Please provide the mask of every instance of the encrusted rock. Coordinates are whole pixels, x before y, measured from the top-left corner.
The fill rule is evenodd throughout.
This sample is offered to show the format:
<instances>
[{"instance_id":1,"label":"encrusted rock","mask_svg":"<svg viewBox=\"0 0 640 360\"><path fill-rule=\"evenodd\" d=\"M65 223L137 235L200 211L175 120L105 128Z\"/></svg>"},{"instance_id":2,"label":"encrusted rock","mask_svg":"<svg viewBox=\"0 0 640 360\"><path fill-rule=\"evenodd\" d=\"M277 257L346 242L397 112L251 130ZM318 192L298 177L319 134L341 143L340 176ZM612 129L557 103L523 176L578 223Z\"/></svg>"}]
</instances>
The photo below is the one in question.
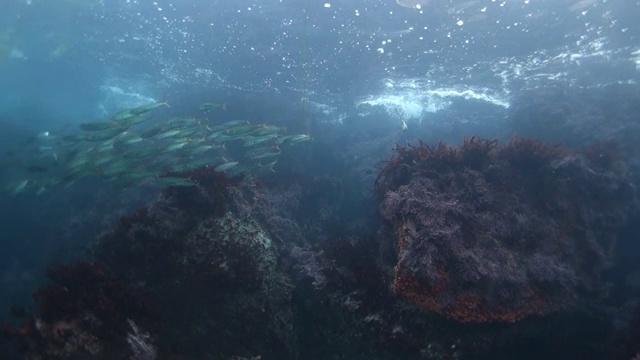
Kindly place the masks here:
<instances>
[{"instance_id":1,"label":"encrusted rock","mask_svg":"<svg viewBox=\"0 0 640 360\"><path fill-rule=\"evenodd\" d=\"M432 147L421 142L418 146L396 149L397 154L383 169L376 188L383 199L380 213L393 227L397 243L398 257L394 272L394 288L411 302L461 321L481 322L494 320L515 321L532 314L545 314L578 302L579 295L589 294L596 297L603 285L599 277L610 256L619 229L625 222L630 209L635 205L635 192L625 167L613 151L575 153L534 140L515 138L505 146L498 146L495 141L470 138L458 149L439 144Z\"/></svg>"}]
</instances>

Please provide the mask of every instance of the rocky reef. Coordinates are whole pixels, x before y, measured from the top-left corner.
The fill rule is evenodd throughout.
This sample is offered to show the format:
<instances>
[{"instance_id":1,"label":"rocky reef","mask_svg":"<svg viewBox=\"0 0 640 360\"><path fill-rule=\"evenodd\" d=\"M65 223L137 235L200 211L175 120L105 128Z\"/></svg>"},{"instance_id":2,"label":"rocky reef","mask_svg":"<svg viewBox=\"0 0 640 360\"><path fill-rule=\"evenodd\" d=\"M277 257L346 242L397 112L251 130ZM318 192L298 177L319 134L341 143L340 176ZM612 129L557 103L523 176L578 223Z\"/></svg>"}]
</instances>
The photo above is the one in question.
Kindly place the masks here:
<instances>
[{"instance_id":1,"label":"rocky reef","mask_svg":"<svg viewBox=\"0 0 640 360\"><path fill-rule=\"evenodd\" d=\"M573 152L535 140L515 137L504 146L499 146L496 141L472 137L456 148L441 144L397 147L395 157L386 163L375 186L382 200L381 214L393 226L398 254L393 283L395 290L414 303L462 322L515 321L534 314L545 314L570 306L582 305L605 290L601 275L607 264L619 230L626 222L629 211L636 205L635 192L626 168L610 146Z\"/></svg>"},{"instance_id":2,"label":"rocky reef","mask_svg":"<svg viewBox=\"0 0 640 360\"><path fill-rule=\"evenodd\" d=\"M291 315L290 307L291 287L286 276L278 266L278 246L257 220L250 207L257 206L258 196L252 187L209 169L202 169L192 175L200 185L190 188L170 188L155 202L131 217L123 218L115 230L101 238L95 249L97 258L112 266L127 283L136 284L153 299L163 314L163 322L170 325L162 330L164 353L168 352L167 348L188 358L197 358L206 353L215 353L250 356L260 354L271 357L288 356L294 351L288 347L295 343L295 335L289 326Z\"/></svg>"},{"instance_id":3,"label":"rocky reef","mask_svg":"<svg viewBox=\"0 0 640 360\"><path fill-rule=\"evenodd\" d=\"M5 334L18 340L27 359L206 359L464 359L515 358L520 348L534 348L535 356L550 358L557 354L618 358L635 354L634 338L613 342L610 333L621 339L634 334L622 329L635 323L630 320L618 327L607 309L605 276L620 230L636 206L636 192L616 146L608 142L576 152L531 139L515 138L505 145L473 137L458 147L422 144L396 148L394 157L382 164L375 187L379 208L377 213L373 195L359 187L360 182L339 174L345 169L315 174L292 170L300 163L258 181L231 177L205 167L187 174L197 186L167 188L146 206L120 220L96 241L88 261L51 268L50 284L35 293L35 310L18 326L5 328ZM636 311L631 307L616 313L619 318Z\"/></svg>"},{"instance_id":4,"label":"rocky reef","mask_svg":"<svg viewBox=\"0 0 640 360\"><path fill-rule=\"evenodd\" d=\"M81 262L68 265L61 265L51 268L48 273L50 284L34 293L38 313L25 321L19 329L5 332L20 338L28 359L128 359L136 353L140 359L155 358L155 349L150 338L138 324L151 325L155 314L152 306L141 296L118 281L104 264L93 262ZM132 341L137 342L134 348Z\"/></svg>"}]
</instances>

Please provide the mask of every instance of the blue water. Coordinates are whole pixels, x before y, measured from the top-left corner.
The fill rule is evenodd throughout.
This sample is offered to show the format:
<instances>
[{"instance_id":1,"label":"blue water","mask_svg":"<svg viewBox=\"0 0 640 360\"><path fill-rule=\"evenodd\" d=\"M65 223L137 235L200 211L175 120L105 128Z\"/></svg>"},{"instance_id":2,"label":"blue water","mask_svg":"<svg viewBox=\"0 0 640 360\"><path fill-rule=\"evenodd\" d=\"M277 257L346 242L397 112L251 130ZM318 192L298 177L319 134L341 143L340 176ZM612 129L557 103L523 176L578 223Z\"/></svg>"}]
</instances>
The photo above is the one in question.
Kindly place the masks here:
<instances>
[{"instance_id":1,"label":"blue water","mask_svg":"<svg viewBox=\"0 0 640 360\"><path fill-rule=\"evenodd\" d=\"M505 138L518 131L508 121L516 106L535 96L590 103L593 98L614 109L634 102L618 95L637 92L640 72L640 0L423 0L419 6L401 6L394 0L193 0L189 1L95 0L3 0L0 10L0 147L2 154L36 133L69 128L79 123L110 118L116 111L154 101L169 101L172 114L195 114L199 104L206 101L227 102L228 112L220 116L287 125L288 129L324 140L327 147L354 161L353 169L364 184L370 184L374 175L366 169L389 156L392 144L418 140L456 142L469 135ZM0 310L28 299L50 263L83 257L97 234L107 229L118 216L146 202L154 193L139 192L96 180L36 197L0 195ZM525 127L535 135L569 143L627 135L629 144L636 133L638 114L629 114L630 120L615 126L605 120L579 134L536 128L537 117L530 117ZM383 143L374 157L358 163L357 148L347 146L353 140ZM10 170L2 169L0 179L11 178ZM308 169L321 173L325 163Z\"/></svg>"}]
</instances>

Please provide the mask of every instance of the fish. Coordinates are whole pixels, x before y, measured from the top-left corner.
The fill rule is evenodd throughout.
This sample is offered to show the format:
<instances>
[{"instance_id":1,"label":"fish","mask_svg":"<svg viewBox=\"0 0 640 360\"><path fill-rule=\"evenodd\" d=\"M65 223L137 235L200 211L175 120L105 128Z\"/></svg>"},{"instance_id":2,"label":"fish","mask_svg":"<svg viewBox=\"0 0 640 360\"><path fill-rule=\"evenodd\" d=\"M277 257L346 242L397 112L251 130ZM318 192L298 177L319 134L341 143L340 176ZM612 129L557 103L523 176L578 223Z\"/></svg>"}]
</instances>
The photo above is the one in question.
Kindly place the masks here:
<instances>
[{"instance_id":1,"label":"fish","mask_svg":"<svg viewBox=\"0 0 640 360\"><path fill-rule=\"evenodd\" d=\"M195 118L177 118L171 120L167 122L167 128L182 128L190 126L200 126L200 120Z\"/></svg>"},{"instance_id":2,"label":"fish","mask_svg":"<svg viewBox=\"0 0 640 360\"><path fill-rule=\"evenodd\" d=\"M155 126L145 131L140 134L140 137L144 139L150 138L162 132L168 130L161 126Z\"/></svg>"},{"instance_id":3,"label":"fish","mask_svg":"<svg viewBox=\"0 0 640 360\"><path fill-rule=\"evenodd\" d=\"M103 169L102 170L103 174L106 175L111 176L115 176L121 174L126 173L130 171L130 164L124 161L116 161L108 166L107 168Z\"/></svg>"},{"instance_id":4,"label":"fish","mask_svg":"<svg viewBox=\"0 0 640 360\"><path fill-rule=\"evenodd\" d=\"M284 130L284 129L274 125L262 125L251 134L260 136L262 135L266 135L275 134L280 132Z\"/></svg>"},{"instance_id":5,"label":"fish","mask_svg":"<svg viewBox=\"0 0 640 360\"><path fill-rule=\"evenodd\" d=\"M63 137L64 140L70 142L78 142L87 141L91 142L107 140L112 138L126 131L127 129L126 127L122 127L98 132L97 131L88 133L73 134L69 135Z\"/></svg>"},{"instance_id":6,"label":"fish","mask_svg":"<svg viewBox=\"0 0 640 360\"><path fill-rule=\"evenodd\" d=\"M233 126L224 131L224 134L227 135L231 136L238 135L247 135L253 131L255 130L255 126L249 125L251 124L247 124L245 125Z\"/></svg>"},{"instance_id":7,"label":"fish","mask_svg":"<svg viewBox=\"0 0 640 360\"><path fill-rule=\"evenodd\" d=\"M86 137L86 134L71 134L63 137L63 140L70 142L78 142L85 141Z\"/></svg>"},{"instance_id":8,"label":"fish","mask_svg":"<svg viewBox=\"0 0 640 360\"><path fill-rule=\"evenodd\" d=\"M11 194L13 196L15 196L19 194L26 189L27 185L31 182L30 181L29 179L26 179L19 182L14 186L12 187Z\"/></svg>"},{"instance_id":9,"label":"fish","mask_svg":"<svg viewBox=\"0 0 640 360\"><path fill-rule=\"evenodd\" d=\"M276 142L279 144L285 143L296 144L301 142L308 141L312 139L309 135L303 134L299 134L301 135L292 135L286 136L279 138Z\"/></svg>"},{"instance_id":10,"label":"fish","mask_svg":"<svg viewBox=\"0 0 640 360\"><path fill-rule=\"evenodd\" d=\"M171 106L166 102L154 102L156 103L152 103L144 105L131 109L130 110L131 113L135 115L139 115L159 108L164 106L169 107Z\"/></svg>"},{"instance_id":11,"label":"fish","mask_svg":"<svg viewBox=\"0 0 640 360\"><path fill-rule=\"evenodd\" d=\"M153 117L152 110L169 105L165 103L152 103L135 108L122 110L105 120L78 123L75 131L63 133L45 131L32 137L17 148L7 152L7 159L0 166L21 166L27 180L11 183L7 187L7 193L17 194L28 191L41 193L53 189L54 184L68 186L85 177L102 177L106 179L121 181L131 185L152 181L164 174L183 173L205 166L230 175L241 174L248 176L258 176L272 170L281 151L277 144L286 142L292 144L312 139L307 135L283 135L283 127L265 124L255 125L246 120L233 120L213 125L202 119L186 117L178 117L162 119L156 123L136 125ZM231 161L219 156L226 152L226 142L242 141L244 146L234 145L232 152L238 156L239 161ZM157 181L165 185L194 186L194 180L179 178Z\"/></svg>"},{"instance_id":12,"label":"fish","mask_svg":"<svg viewBox=\"0 0 640 360\"><path fill-rule=\"evenodd\" d=\"M191 180L187 178L173 177L160 177L155 179L155 182L159 184L159 185L170 186L182 187L195 186L196 184Z\"/></svg>"},{"instance_id":13,"label":"fish","mask_svg":"<svg viewBox=\"0 0 640 360\"><path fill-rule=\"evenodd\" d=\"M277 163L277 159L274 159L273 161L264 165L258 164L259 167L266 170L270 172L276 172L274 169L274 167Z\"/></svg>"},{"instance_id":14,"label":"fish","mask_svg":"<svg viewBox=\"0 0 640 360\"><path fill-rule=\"evenodd\" d=\"M200 159L194 160L187 162L183 164L180 164L170 167L171 172L183 172L191 170L200 168L204 166L209 165L216 161L209 158L202 158Z\"/></svg>"},{"instance_id":15,"label":"fish","mask_svg":"<svg viewBox=\"0 0 640 360\"><path fill-rule=\"evenodd\" d=\"M249 124L249 121L247 120L232 120L223 123L217 126L223 127L221 128L225 129L230 127L242 125ZM217 130L215 126L212 130Z\"/></svg>"},{"instance_id":16,"label":"fish","mask_svg":"<svg viewBox=\"0 0 640 360\"><path fill-rule=\"evenodd\" d=\"M240 163L236 161L232 161L230 162L226 162L222 164L215 167L214 170L218 172L224 172L230 169L231 169L239 164Z\"/></svg>"},{"instance_id":17,"label":"fish","mask_svg":"<svg viewBox=\"0 0 640 360\"><path fill-rule=\"evenodd\" d=\"M115 121L124 121L132 118L140 114L131 113L131 109L126 109L116 113L112 119Z\"/></svg>"},{"instance_id":18,"label":"fish","mask_svg":"<svg viewBox=\"0 0 640 360\"><path fill-rule=\"evenodd\" d=\"M200 135L204 136L204 133L202 128L198 127L188 127L184 128L178 128L174 130L179 130L182 135L185 136L191 136Z\"/></svg>"},{"instance_id":19,"label":"fish","mask_svg":"<svg viewBox=\"0 0 640 360\"><path fill-rule=\"evenodd\" d=\"M37 191L36 194L38 196L42 195L47 189L48 188L44 185L41 185Z\"/></svg>"},{"instance_id":20,"label":"fish","mask_svg":"<svg viewBox=\"0 0 640 360\"><path fill-rule=\"evenodd\" d=\"M124 180L133 181L156 177L157 174L154 172L141 171L139 172L130 172L120 173L115 175L110 178L111 181L118 180Z\"/></svg>"},{"instance_id":21,"label":"fish","mask_svg":"<svg viewBox=\"0 0 640 360\"><path fill-rule=\"evenodd\" d=\"M129 159L135 159L154 156L154 155L158 156L158 152L156 149L148 148L141 148L124 153L123 157Z\"/></svg>"},{"instance_id":22,"label":"fish","mask_svg":"<svg viewBox=\"0 0 640 360\"><path fill-rule=\"evenodd\" d=\"M215 109L221 109L224 111L226 111L226 103L219 103L207 102L200 105L200 110L205 111L207 111Z\"/></svg>"},{"instance_id":23,"label":"fish","mask_svg":"<svg viewBox=\"0 0 640 360\"><path fill-rule=\"evenodd\" d=\"M106 121L102 122L96 122L82 123L78 125L81 130L88 131L100 131L107 130L119 127L120 126L117 122L111 121Z\"/></svg>"},{"instance_id":24,"label":"fish","mask_svg":"<svg viewBox=\"0 0 640 360\"><path fill-rule=\"evenodd\" d=\"M114 161L116 158L108 156L109 157L105 157L97 159L94 162L93 160L93 165L100 167L104 165L108 164Z\"/></svg>"},{"instance_id":25,"label":"fish","mask_svg":"<svg viewBox=\"0 0 640 360\"><path fill-rule=\"evenodd\" d=\"M199 145L187 151L192 155L200 154L211 150L218 149L226 149L224 144L220 145Z\"/></svg>"},{"instance_id":26,"label":"fish","mask_svg":"<svg viewBox=\"0 0 640 360\"><path fill-rule=\"evenodd\" d=\"M280 154L279 150L278 152L266 152L259 154L251 156L249 156L249 159L256 160L268 158L273 157L280 155Z\"/></svg>"},{"instance_id":27,"label":"fish","mask_svg":"<svg viewBox=\"0 0 640 360\"><path fill-rule=\"evenodd\" d=\"M165 131L156 135L154 139L161 140L168 138L173 137L180 134L181 133L180 130L174 130L176 129L172 130Z\"/></svg>"},{"instance_id":28,"label":"fish","mask_svg":"<svg viewBox=\"0 0 640 360\"><path fill-rule=\"evenodd\" d=\"M214 132L207 136L207 139L210 140L220 140L225 141L226 136L223 131L216 131L218 132Z\"/></svg>"},{"instance_id":29,"label":"fish","mask_svg":"<svg viewBox=\"0 0 640 360\"><path fill-rule=\"evenodd\" d=\"M136 134L126 132L119 135L115 140L115 144L119 146L126 145L133 145L143 141L142 137Z\"/></svg>"},{"instance_id":30,"label":"fish","mask_svg":"<svg viewBox=\"0 0 640 360\"><path fill-rule=\"evenodd\" d=\"M108 140L107 140L100 144L95 147L95 151L100 152L106 152L110 151L114 149L114 144L115 142L113 138Z\"/></svg>"},{"instance_id":31,"label":"fish","mask_svg":"<svg viewBox=\"0 0 640 360\"><path fill-rule=\"evenodd\" d=\"M249 157L256 156L265 153L273 152L277 152L279 154L281 150L278 146L264 146L266 147L255 148L247 152L245 155Z\"/></svg>"},{"instance_id":32,"label":"fish","mask_svg":"<svg viewBox=\"0 0 640 360\"><path fill-rule=\"evenodd\" d=\"M259 137L254 137L245 139L244 146L245 147L251 147L257 145L263 144L272 140L276 139L279 135L271 134L270 135L266 135Z\"/></svg>"},{"instance_id":33,"label":"fish","mask_svg":"<svg viewBox=\"0 0 640 360\"><path fill-rule=\"evenodd\" d=\"M215 140L217 142L225 142L237 140L243 140L246 138L247 134L232 135L227 135L223 134L218 137L214 139L210 138L207 139L211 140Z\"/></svg>"},{"instance_id":34,"label":"fish","mask_svg":"<svg viewBox=\"0 0 640 360\"><path fill-rule=\"evenodd\" d=\"M181 149L185 147L188 143L188 141L180 140L166 146L164 150L167 152L169 152Z\"/></svg>"},{"instance_id":35,"label":"fish","mask_svg":"<svg viewBox=\"0 0 640 360\"><path fill-rule=\"evenodd\" d=\"M290 138L290 142L293 144L294 144L306 141L312 140L312 139L309 135L303 134L299 135L294 135Z\"/></svg>"},{"instance_id":36,"label":"fish","mask_svg":"<svg viewBox=\"0 0 640 360\"><path fill-rule=\"evenodd\" d=\"M69 165L70 168L75 169L81 168L86 165L90 163L90 159L88 156L84 155L79 155L70 162Z\"/></svg>"},{"instance_id":37,"label":"fish","mask_svg":"<svg viewBox=\"0 0 640 360\"><path fill-rule=\"evenodd\" d=\"M120 120L119 122L124 125L135 125L143 123L153 118L153 114L149 113L142 113L126 119Z\"/></svg>"}]
</instances>

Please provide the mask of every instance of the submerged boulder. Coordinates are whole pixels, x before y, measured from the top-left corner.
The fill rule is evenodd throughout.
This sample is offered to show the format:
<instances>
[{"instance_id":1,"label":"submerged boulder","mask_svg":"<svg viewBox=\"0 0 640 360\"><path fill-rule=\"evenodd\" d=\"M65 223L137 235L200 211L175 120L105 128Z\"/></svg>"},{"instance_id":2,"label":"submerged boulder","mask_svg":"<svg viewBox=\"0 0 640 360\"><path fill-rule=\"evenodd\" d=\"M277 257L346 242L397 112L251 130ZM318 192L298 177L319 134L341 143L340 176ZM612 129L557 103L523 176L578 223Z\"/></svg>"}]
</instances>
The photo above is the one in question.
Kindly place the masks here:
<instances>
[{"instance_id":1,"label":"submerged boulder","mask_svg":"<svg viewBox=\"0 0 640 360\"><path fill-rule=\"evenodd\" d=\"M272 236L247 208L262 195L250 184L240 183L217 174L202 174L198 187L188 188L170 188L155 202L132 216L124 217L114 229L102 237L95 248L95 255L126 280L154 299L162 315L162 323L168 325L160 330L159 352L164 353L176 353L191 358L201 358L205 354L214 353L226 356L238 355L251 356L259 354L268 358L285 358L295 352L295 336L290 325L292 314L290 307L291 287L287 276L277 262L278 244L272 241Z\"/></svg>"},{"instance_id":2,"label":"submerged boulder","mask_svg":"<svg viewBox=\"0 0 640 360\"><path fill-rule=\"evenodd\" d=\"M397 147L395 157L386 163L376 183L376 189L381 198L381 215L392 226L397 253L393 284L395 291L415 304L462 322L515 321L533 314L545 314L598 297L604 286L600 277L612 253L618 231L635 205L635 191L626 167L619 158L613 144L606 144L579 152L573 152L532 139L515 138L501 147L497 142L473 137L456 148L440 144L433 146L420 142L417 146Z\"/></svg>"}]
</instances>

